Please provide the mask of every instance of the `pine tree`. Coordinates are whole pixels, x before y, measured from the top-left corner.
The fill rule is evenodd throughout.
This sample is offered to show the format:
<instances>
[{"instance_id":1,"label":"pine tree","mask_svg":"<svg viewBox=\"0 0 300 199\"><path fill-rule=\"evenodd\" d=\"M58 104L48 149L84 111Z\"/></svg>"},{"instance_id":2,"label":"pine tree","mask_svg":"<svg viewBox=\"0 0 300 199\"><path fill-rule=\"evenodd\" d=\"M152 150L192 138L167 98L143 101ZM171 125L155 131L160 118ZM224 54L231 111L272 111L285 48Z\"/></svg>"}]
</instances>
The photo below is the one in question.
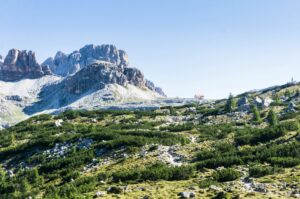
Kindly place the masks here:
<instances>
[{"instance_id":1,"label":"pine tree","mask_svg":"<svg viewBox=\"0 0 300 199\"><path fill-rule=\"evenodd\" d=\"M32 171L30 178L31 178L30 180L33 184L38 185L42 185L44 183L44 179L42 175L41 177L38 172L37 168L34 168Z\"/></svg>"},{"instance_id":2,"label":"pine tree","mask_svg":"<svg viewBox=\"0 0 300 199\"><path fill-rule=\"evenodd\" d=\"M236 103L232 94L230 92L230 94L227 100L225 107L225 111L228 112L233 112L234 108L235 110Z\"/></svg>"},{"instance_id":3,"label":"pine tree","mask_svg":"<svg viewBox=\"0 0 300 199\"><path fill-rule=\"evenodd\" d=\"M253 121L260 123L261 121L261 119L259 111L256 105L253 105L252 107L253 117Z\"/></svg>"},{"instance_id":4,"label":"pine tree","mask_svg":"<svg viewBox=\"0 0 300 199\"><path fill-rule=\"evenodd\" d=\"M272 109L271 109L268 114L267 119L270 125L273 126L277 125L278 123L278 119L276 114L274 110Z\"/></svg>"},{"instance_id":5,"label":"pine tree","mask_svg":"<svg viewBox=\"0 0 300 199\"><path fill-rule=\"evenodd\" d=\"M20 184L20 191L23 195L28 193L30 191L31 187L26 178L22 180Z\"/></svg>"},{"instance_id":6,"label":"pine tree","mask_svg":"<svg viewBox=\"0 0 300 199\"><path fill-rule=\"evenodd\" d=\"M0 184L4 183L6 175L5 175L5 171L0 167ZM0 165L1 166L1 165Z\"/></svg>"},{"instance_id":7,"label":"pine tree","mask_svg":"<svg viewBox=\"0 0 300 199\"><path fill-rule=\"evenodd\" d=\"M279 104L280 103L280 99L278 94L276 93L273 98L273 99L275 103L275 104Z\"/></svg>"}]
</instances>

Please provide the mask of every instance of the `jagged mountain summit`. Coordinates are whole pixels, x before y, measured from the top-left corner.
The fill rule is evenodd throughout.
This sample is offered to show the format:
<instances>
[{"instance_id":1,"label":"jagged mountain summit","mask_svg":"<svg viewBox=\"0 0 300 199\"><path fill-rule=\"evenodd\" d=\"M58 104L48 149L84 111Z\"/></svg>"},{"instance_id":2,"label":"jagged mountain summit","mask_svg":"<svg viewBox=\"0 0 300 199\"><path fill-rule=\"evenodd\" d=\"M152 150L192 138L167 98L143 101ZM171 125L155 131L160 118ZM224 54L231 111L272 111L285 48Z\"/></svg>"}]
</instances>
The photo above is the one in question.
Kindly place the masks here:
<instances>
[{"instance_id":1,"label":"jagged mountain summit","mask_svg":"<svg viewBox=\"0 0 300 199\"><path fill-rule=\"evenodd\" d=\"M45 75L50 75L52 74L48 66L45 65L41 66L37 61L34 52L30 51L27 52L26 50L21 51L16 49L12 49L7 53L9 54L5 57L4 62L0 62L0 80L7 81L15 81L20 80L25 78L36 79L34 78L39 78Z\"/></svg>"},{"instance_id":2,"label":"jagged mountain summit","mask_svg":"<svg viewBox=\"0 0 300 199\"><path fill-rule=\"evenodd\" d=\"M125 86L124 84L127 83L132 84L139 87L145 87L160 94L160 95L165 96L165 95L161 88L157 87L150 81L144 78L143 73L138 69L129 67L129 61L127 53L123 50L119 50L113 45L92 45L87 45L80 49L69 54L66 54L60 51L57 52L54 58L50 57L44 61L42 65L47 68L49 67L53 73L59 76L65 77L76 73L83 68L90 65L106 65L111 66L108 68L113 68L112 73L110 79L107 83L117 83L118 79L120 80L119 84Z\"/></svg>"},{"instance_id":3,"label":"jagged mountain summit","mask_svg":"<svg viewBox=\"0 0 300 199\"><path fill-rule=\"evenodd\" d=\"M142 72L138 68L129 67L129 60L126 52L118 49L113 45L86 45L78 51L67 54L61 52L57 52L54 58L49 58L41 64L38 63L34 52L14 49L10 50L4 60L0 59L0 98L1 102L0 111L0 125L9 124L17 122L22 118L42 112L49 112L67 108L78 109L76 108L90 109L107 105L115 105L119 103L125 103L143 100L154 100L163 98L166 96L161 88L157 87L150 81L145 78Z\"/></svg>"},{"instance_id":4,"label":"jagged mountain summit","mask_svg":"<svg viewBox=\"0 0 300 199\"><path fill-rule=\"evenodd\" d=\"M93 63L106 62L113 64L121 68L128 67L129 63L128 56L126 52L122 50L118 50L114 45L86 45L78 51L75 51L70 54L66 54L60 51L57 52L54 58L50 57L42 65L48 65L53 73L62 76L73 74L80 70L82 68Z\"/></svg>"}]
</instances>

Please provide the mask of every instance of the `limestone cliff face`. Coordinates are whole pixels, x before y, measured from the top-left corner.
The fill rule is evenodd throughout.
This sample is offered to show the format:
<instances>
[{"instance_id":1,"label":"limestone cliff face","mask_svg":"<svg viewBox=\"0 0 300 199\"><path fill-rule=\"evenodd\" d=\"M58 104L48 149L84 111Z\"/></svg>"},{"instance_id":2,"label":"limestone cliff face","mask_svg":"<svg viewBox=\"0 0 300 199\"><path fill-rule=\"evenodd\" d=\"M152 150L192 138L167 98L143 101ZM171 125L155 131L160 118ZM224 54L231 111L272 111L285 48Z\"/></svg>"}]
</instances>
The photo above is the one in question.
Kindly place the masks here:
<instances>
[{"instance_id":1,"label":"limestone cliff face","mask_svg":"<svg viewBox=\"0 0 300 199\"><path fill-rule=\"evenodd\" d=\"M161 88L157 87L151 82L145 79L144 74L139 69L135 68L129 67L129 59L127 53L123 50L119 50L113 45L86 45L78 51L75 51L70 54L66 54L60 51L57 52L54 58L50 57L42 64L48 66L54 74L65 77L70 80L69 75L76 76L76 87L91 87L95 82L103 84L111 84L116 83L120 85L130 84L142 88L147 88L158 93L163 96L165 95ZM81 93L80 89L71 88L72 92L76 91L77 93ZM88 81L90 80L98 80L96 81Z\"/></svg>"},{"instance_id":2,"label":"limestone cliff face","mask_svg":"<svg viewBox=\"0 0 300 199\"><path fill-rule=\"evenodd\" d=\"M123 67L127 67L129 63L128 56L126 52L122 50L118 50L114 45L86 45L78 51L75 51L70 54L66 54L60 51L57 52L54 58L50 57L42 65L48 65L53 73L57 75L64 76L71 75L75 73L86 66L98 62L107 62L115 65L121 68Z\"/></svg>"},{"instance_id":3,"label":"limestone cliff face","mask_svg":"<svg viewBox=\"0 0 300 199\"><path fill-rule=\"evenodd\" d=\"M34 52L23 50L11 49L3 61L0 55L0 80L5 81L18 81L22 79L35 79L43 76L52 74L64 77L69 81L71 75L77 77L72 79L72 83L67 83L70 85L68 90L73 94L81 93L80 89L94 87L94 84L99 85L112 84L118 84L123 86L130 84L142 88L147 88L158 93L163 96L165 96L161 88L157 87L151 82L145 79L144 74L139 69L135 68L129 67L129 59L127 53L123 50L119 50L113 45L86 45L78 51L75 51L70 54L66 54L60 51L57 52L54 58L50 57L41 64L38 63Z\"/></svg>"},{"instance_id":4,"label":"limestone cliff face","mask_svg":"<svg viewBox=\"0 0 300 199\"><path fill-rule=\"evenodd\" d=\"M125 86L129 83L126 77L121 68L119 68L115 65L108 63L103 63L99 64L95 63L88 66L77 72L75 75L67 77L62 83L64 88L66 92L71 94L80 95L90 90L99 90L104 88L106 84L117 84Z\"/></svg>"},{"instance_id":5,"label":"limestone cliff face","mask_svg":"<svg viewBox=\"0 0 300 199\"><path fill-rule=\"evenodd\" d=\"M25 118L30 115L45 112L59 111L67 109L92 109L107 106L114 106L118 104L125 108L136 104L138 108L146 101L157 100L165 97L163 91L153 83L146 79L142 71L129 65L129 59L127 53L123 50L118 49L113 45L87 45L82 48L69 54L58 51L55 56L49 58L41 64L37 61L34 51L11 49L5 57L0 56L0 128L12 124Z\"/></svg>"},{"instance_id":6,"label":"limestone cliff face","mask_svg":"<svg viewBox=\"0 0 300 199\"><path fill-rule=\"evenodd\" d=\"M3 63L0 63L0 80L7 81L16 81L20 80L24 78L28 78L32 79L39 78L45 75L50 75L51 73L50 69L46 66L41 66L36 60L35 53L31 51L24 51L26 50L21 51L16 49L11 49L5 58Z\"/></svg>"},{"instance_id":7,"label":"limestone cliff face","mask_svg":"<svg viewBox=\"0 0 300 199\"><path fill-rule=\"evenodd\" d=\"M87 66L79 71L75 74L71 76L66 77L62 83L64 84L65 92L72 93L70 94L80 95L86 92L91 89L98 90L104 88L108 84L117 84L125 87L130 84L139 88L146 88L158 93L163 96L165 95L160 88L156 87L153 83L146 79L141 71L135 68L121 68L114 64L110 63L95 63Z\"/></svg>"}]
</instances>

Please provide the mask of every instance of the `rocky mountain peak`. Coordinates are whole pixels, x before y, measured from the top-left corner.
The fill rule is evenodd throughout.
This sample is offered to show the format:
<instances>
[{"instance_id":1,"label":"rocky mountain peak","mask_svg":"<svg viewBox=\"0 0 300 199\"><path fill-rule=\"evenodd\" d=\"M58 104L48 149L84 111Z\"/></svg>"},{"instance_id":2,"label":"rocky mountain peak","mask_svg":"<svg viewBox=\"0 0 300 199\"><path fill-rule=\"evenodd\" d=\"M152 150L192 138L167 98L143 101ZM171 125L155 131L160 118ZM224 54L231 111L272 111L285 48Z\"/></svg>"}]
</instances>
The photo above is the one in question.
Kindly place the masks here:
<instances>
[{"instance_id":1,"label":"rocky mountain peak","mask_svg":"<svg viewBox=\"0 0 300 199\"><path fill-rule=\"evenodd\" d=\"M76 81L79 82L78 80L82 78L85 82L84 86L89 88L93 86L96 82L101 82L105 84L112 84L116 83L123 86L129 84L136 86L140 88L147 88L158 93L163 96L165 95L160 88L154 86L152 82L150 83L146 80L142 72L136 68L132 68L128 67L129 63L128 55L124 50L120 50L115 47L117 46L104 44L105 45L95 45L91 44L85 46L77 51L73 51L72 53L68 54L58 51L54 57L55 58L49 57L42 65L48 65L53 73L60 76L65 77L76 73ZM81 93L80 89L73 88L68 90L77 91L74 93ZM75 85L69 84L68 87L82 87L77 84ZM88 67L92 65L102 65L106 67ZM77 72L80 72L81 68L84 72L78 73L83 75L77 75ZM93 71L88 69L93 68ZM98 81L91 81L96 79Z\"/></svg>"},{"instance_id":2,"label":"rocky mountain peak","mask_svg":"<svg viewBox=\"0 0 300 199\"><path fill-rule=\"evenodd\" d=\"M91 44L85 46L77 51L75 51L69 54L66 54L60 51L57 52L54 58L48 58L42 65L48 65L55 75L64 76L71 75L88 65L99 62L107 62L115 65L119 67L126 67L129 65L128 54L123 50L119 50L113 45L95 45Z\"/></svg>"},{"instance_id":3,"label":"rocky mountain peak","mask_svg":"<svg viewBox=\"0 0 300 199\"><path fill-rule=\"evenodd\" d=\"M9 50L9 51L6 57L5 56L4 64L8 66L13 65L15 65L17 61L18 56L20 51L16 49L13 49Z\"/></svg>"},{"instance_id":4,"label":"rocky mountain peak","mask_svg":"<svg viewBox=\"0 0 300 199\"><path fill-rule=\"evenodd\" d=\"M8 53L4 60L3 64L0 65L0 80L7 81L16 81L24 78L28 78L32 79L42 77L42 76L51 74L50 70L47 66L43 66L43 67L37 62L36 57L34 52L30 51L14 49L10 49Z\"/></svg>"}]
</instances>

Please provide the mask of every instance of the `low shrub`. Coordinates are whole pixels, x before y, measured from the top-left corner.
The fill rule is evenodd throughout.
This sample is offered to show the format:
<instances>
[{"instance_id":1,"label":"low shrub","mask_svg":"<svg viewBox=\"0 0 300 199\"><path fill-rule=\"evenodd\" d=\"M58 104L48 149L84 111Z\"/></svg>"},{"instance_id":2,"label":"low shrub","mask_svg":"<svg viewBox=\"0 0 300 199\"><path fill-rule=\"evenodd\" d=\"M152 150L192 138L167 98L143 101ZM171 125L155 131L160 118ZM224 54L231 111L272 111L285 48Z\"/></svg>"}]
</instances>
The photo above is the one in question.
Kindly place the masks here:
<instances>
[{"instance_id":1,"label":"low shrub","mask_svg":"<svg viewBox=\"0 0 300 199\"><path fill-rule=\"evenodd\" d=\"M249 176L252 177L257 178L262 177L268 175L274 174L275 172L279 171L279 168L275 167L267 166L258 165L254 166L251 166L249 169Z\"/></svg>"},{"instance_id":2,"label":"low shrub","mask_svg":"<svg viewBox=\"0 0 300 199\"><path fill-rule=\"evenodd\" d=\"M124 181L122 182L131 181L144 181L148 180L152 181L165 180L171 181L182 180L186 180L193 176L194 172L194 168L190 166L170 167L164 164L160 163L157 163L153 165L145 168L146 169L137 169L133 170L121 171L117 172L112 175L114 183L115 182Z\"/></svg>"},{"instance_id":3,"label":"low shrub","mask_svg":"<svg viewBox=\"0 0 300 199\"><path fill-rule=\"evenodd\" d=\"M273 165L275 165L283 167L292 167L296 166L300 164L300 158L286 157L271 157L273 158L269 158L268 161L269 162Z\"/></svg>"},{"instance_id":4,"label":"low shrub","mask_svg":"<svg viewBox=\"0 0 300 199\"><path fill-rule=\"evenodd\" d=\"M222 182L233 181L239 178L240 177L240 173L234 169L230 168L229 169L225 169L219 170L214 172L212 176L213 176L213 179L219 182Z\"/></svg>"}]
</instances>

